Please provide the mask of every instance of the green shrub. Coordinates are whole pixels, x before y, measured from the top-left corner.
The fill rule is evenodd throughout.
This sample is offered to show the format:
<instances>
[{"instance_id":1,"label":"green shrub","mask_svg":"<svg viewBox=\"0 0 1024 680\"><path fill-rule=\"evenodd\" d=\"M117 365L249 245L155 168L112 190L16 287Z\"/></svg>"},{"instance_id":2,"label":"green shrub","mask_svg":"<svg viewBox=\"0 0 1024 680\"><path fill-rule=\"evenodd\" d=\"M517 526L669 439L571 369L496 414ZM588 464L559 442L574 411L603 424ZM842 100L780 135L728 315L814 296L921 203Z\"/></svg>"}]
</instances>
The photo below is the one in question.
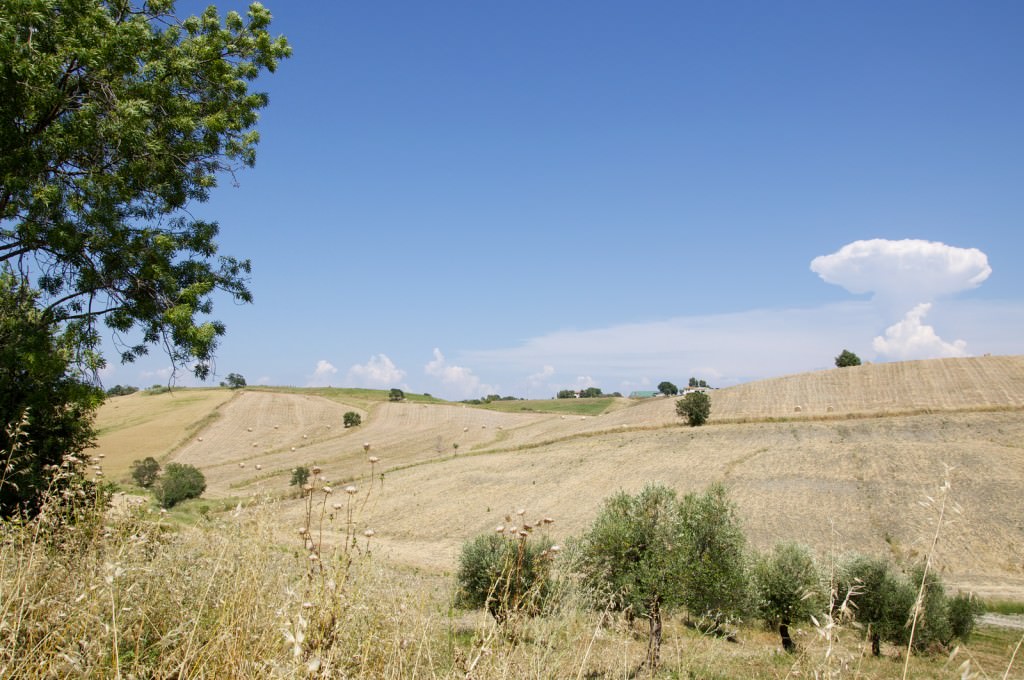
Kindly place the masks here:
<instances>
[{"instance_id":1,"label":"green shrub","mask_svg":"<svg viewBox=\"0 0 1024 680\"><path fill-rule=\"evenodd\" d=\"M789 652L795 651L796 647L789 634L789 625L805 620L822 609L822 603L820 574L810 551L807 547L791 543L781 543L776 545L770 554L761 556L755 565L753 574L760 613L768 625L777 626L784 649Z\"/></svg>"},{"instance_id":2,"label":"green shrub","mask_svg":"<svg viewBox=\"0 0 1024 680\"><path fill-rule=\"evenodd\" d=\"M699 426L705 424L710 414L710 399L706 393L700 392L692 392L676 402L676 410L678 415L686 420L689 425L693 427Z\"/></svg>"},{"instance_id":3,"label":"green shrub","mask_svg":"<svg viewBox=\"0 0 1024 680\"><path fill-rule=\"evenodd\" d=\"M140 487L149 488L154 484L160 472L160 466L157 460L151 456L140 460L136 460L131 463L131 477Z\"/></svg>"},{"instance_id":4,"label":"green shrub","mask_svg":"<svg viewBox=\"0 0 1024 680\"><path fill-rule=\"evenodd\" d=\"M391 388L389 392L388 400L394 402L399 402L404 400L405 396L403 390L396 388Z\"/></svg>"},{"instance_id":5,"label":"green shrub","mask_svg":"<svg viewBox=\"0 0 1024 680\"><path fill-rule=\"evenodd\" d=\"M604 595L611 610L627 612L628 616L648 619L649 635L646 663L652 669L657 666L661 640L663 610L670 610L682 604L684 569L682 541L682 513L675 491L662 485L649 485L635 496L622 492L606 500L598 516L581 541L580 564L585 584L593 591Z\"/></svg>"},{"instance_id":6,"label":"green shrub","mask_svg":"<svg viewBox=\"0 0 1024 680\"><path fill-rule=\"evenodd\" d=\"M687 494L682 502L681 533L682 558L685 568L682 574L682 604L692 615L709 623L709 629L718 631L726 621L744 614L751 604L750 582L745 539L734 504L729 501L725 487L720 484L713 484L700 494Z\"/></svg>"},{"instance_id":7,"label":"green shrub","mask_svg":"<svg viewBox=\"0 0 1024 680\"><path fill-rule=\"evenodd\" d=\"M501 625L517 614L532 616L542 612L549 594L551 580L550 567L554 553L551 542L545 538L533 539L505 531L480 535L463 544L457 576L458 586L457 605L469 608L484 607Z\"/></svg>"},{"instance_id":8,"label":"green shrub","mask_svg":"<svg viewBox=\"0 0 1024 680\"><path fill-rule=\"evenodd\" d=\"M343 414L343 423L345 428L355 427L361 425L361 416L357 412L349 411Z\"/></svg>"},{"instance_id":9,"label":"green shrub","mask_svg":"<svg viewBox=\"0 0 1024 680\"><path fill-rule=\"evenodd\" d=\"M852 556L842 568L839 581L839 597L848 597L853 607L854 617L870 634L873 655L880 655L882 640L898 644L905 644L909 631L907 625L915 597L913 586L891 567L888 561L881 557Z\"/></svg>"},{"instance_id":10,"label":"green shrub","mask_svg":"<svg viewBox=\"0 0 1024 680\"><path fill-rule=\"evenodd\" d=\"M291 478L290 485L295 486L303 486L308 481L310 474L309 468L304 466L300 466L293 469Z\"/></svg>"},{"instance_id":11,"label":"green shrub","mask_svg":"<svg viewBox=\"0 0 1024 680\"><path fill-rule=\"evenodd\" d=\"M930 648L947 646L953 636L944 584L938 573L929 569L925 577L925 566L920 564L910 569L909 578L917 596L914 606L917 613L912 642L913 648L918 651L925 651Z\"/></svg>"},{"instance_id":12,"label":"green shrub","mask_svg":"<svg viewBox=\"0 0 1024 680\"><path fill-rule=\"evenodd\" d=\"M978 618L983 612L983 608L978 599L969 594L961 593L948 600L947 610L951 636L963 642L968 642L975 627Z\"/></svg>"},{"instance_id":13,"label":"green shrub","mask_svg":"<svg viewBox=\"0 0 1024 680\"><path fill-rule=\"evenodd\" d=\"M154 485L156 496L162 507L169 508L184 500L201 496L206 486L205 479L200 470L193 466L187 464L169 463Z\"/></svg>"}]
</instances>

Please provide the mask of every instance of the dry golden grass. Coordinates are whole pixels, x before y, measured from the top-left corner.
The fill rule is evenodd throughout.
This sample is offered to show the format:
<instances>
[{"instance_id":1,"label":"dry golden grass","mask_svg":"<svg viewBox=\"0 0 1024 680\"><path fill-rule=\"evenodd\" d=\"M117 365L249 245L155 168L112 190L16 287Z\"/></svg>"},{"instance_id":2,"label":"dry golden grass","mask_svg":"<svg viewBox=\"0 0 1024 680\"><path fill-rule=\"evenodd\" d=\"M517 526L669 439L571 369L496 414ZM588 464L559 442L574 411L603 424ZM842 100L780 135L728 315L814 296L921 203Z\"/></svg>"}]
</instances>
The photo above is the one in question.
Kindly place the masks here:
<instances>
[{"instance_id":1,"label":"dry golden grass","mask_svg":"<svg viewBox=\"0 0 1024 680\"><path fill-rule=\"evenodd\" d=\"M930 518L917 502L941 480L945 465L953 466L954 496L964 510L946 532L938 550L947 581L993 597L1024 600L1024 514L1019 498L1024 482L1024 418L1024 356L883 364L784 377L713 392L711 425L701 428L680 427L672 399L655 398L596 417L497 412L454 405L382 402L370 406L361 427L345 430L340 423L346 404L300 393L244 392L220 410L222 415L173 455L175 460L198 465L208 477L208 497L287 493L291 468L318 463L332 481L366 483L364 441L380 459L384 491L371 505L383 544L397 562L450 571L460 542L489 527L510 508L522 506L557 519L561 535L578 534L593 517L603 498L620 489L635 491L651 480L669 484L685 492L724 480L738 504L752 542L762 548L782 539L798 538L818 549L864 550L908 558L920 553L921 528ZM290 519L300 512L298 501L283 501L282 514Z\"/></svg>"},{"instance_id":2,"label":"dry golden grass","mask_svg":"<svg viewBox=\"0 0 1024 680\"><path fill-rule=\"evenodd\" d=\"M98 414L96 424L99 434L99 442L95 453L105 454L104 465L108 474L115 479L127 477L131 461L149 456L162 460L184 441L196 427L210 420L216 410L235 395L227 389L178 389L160 394L140 392L125 396L109 398Z\"/></svg>"}]
</instances>

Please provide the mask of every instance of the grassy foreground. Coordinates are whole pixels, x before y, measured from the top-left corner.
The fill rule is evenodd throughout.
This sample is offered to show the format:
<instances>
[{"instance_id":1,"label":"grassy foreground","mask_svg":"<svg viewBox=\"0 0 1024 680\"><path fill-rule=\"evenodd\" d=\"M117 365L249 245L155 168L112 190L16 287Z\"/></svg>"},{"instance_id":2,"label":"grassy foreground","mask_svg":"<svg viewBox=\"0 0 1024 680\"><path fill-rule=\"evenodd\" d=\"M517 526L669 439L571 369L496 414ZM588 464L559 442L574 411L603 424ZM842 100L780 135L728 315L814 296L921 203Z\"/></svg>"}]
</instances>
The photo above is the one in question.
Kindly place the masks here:
<instances>
[{"instance_id":1,"label":"grassy foreground","mask_svg":"<svg viewBox=\"0 0 1024 680\"><path fill-rule=\"evenodd\" d=\"M643 627L583 606L570 574L562 574L564 595L551 615L519 622L512 637L500 631L484 613L453 609L453 583L444 575L393 566L376 554L373 534L365 532L359 518L359 496L311 494L302 526L284 528L272 502L257 502L215 514L203 514L189 527L144 506L106 514L75 495L51 501L38 521L0 524L0 676L7 678L165 678L628 678L637 675L646 644ZM903 651L888 647L882 659L872 659L859 631L826 621L795 633L800 652L790 656L779 651L777 635L755 622L740 627L738 644L698 634L673 618L667 625L658 678L903 678ZM1020 642L1019 632L983 627L971 643L954 654L911 658L908 678L1022 677L1011 659Z\"/></svg>"}]
</instances>

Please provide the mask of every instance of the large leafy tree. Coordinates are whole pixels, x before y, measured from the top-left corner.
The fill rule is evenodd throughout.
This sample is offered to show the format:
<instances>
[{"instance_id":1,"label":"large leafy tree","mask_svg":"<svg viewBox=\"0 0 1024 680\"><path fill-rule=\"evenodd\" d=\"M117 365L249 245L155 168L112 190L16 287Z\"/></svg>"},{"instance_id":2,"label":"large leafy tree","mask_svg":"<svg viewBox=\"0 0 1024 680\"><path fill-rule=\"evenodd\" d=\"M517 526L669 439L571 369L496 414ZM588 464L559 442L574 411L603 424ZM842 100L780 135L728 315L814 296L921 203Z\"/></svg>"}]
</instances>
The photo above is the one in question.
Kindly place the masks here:
<instances>
[{"instance_id":1,"label":"large leafy tree","mask_svg":"<svg viewBox=\"0 0 1024 680\"><path fill-rule=\"evenodd\" d=\"M222 18L213 6L198 16L178 19L171 0L0 0L0 259L38 290L39 317L69 337L78 363L95 367L103 362L96 354L101 319L119 339L120 360L131 361L156 344L165 349L176 367L189 365L200 378L206 378L223 324L210 318L212 295L219 290L239 302L249 302L249 261L218 254L216 223L193 218L187 207L206 200L218 181L255 162L257 112L269 102L265 93L250 91L251 82L291 53L286 40L268 33L271 15L261 4L251 4L246 18L232 11Z\"/></svg>"}]
</instances>

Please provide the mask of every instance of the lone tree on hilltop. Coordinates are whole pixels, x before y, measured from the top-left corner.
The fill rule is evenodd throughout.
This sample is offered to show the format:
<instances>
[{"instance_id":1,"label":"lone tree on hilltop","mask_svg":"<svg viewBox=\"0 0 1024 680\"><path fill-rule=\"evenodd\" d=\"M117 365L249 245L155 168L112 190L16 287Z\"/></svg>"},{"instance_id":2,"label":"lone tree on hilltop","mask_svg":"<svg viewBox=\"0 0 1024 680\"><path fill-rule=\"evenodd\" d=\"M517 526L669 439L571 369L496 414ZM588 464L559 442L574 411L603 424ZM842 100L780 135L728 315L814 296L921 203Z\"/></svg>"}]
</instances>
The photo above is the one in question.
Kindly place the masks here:
<instances>
[{"instance_id":1,"label":"lone tree on hilltop","mask_svg":"<svg viewBox=\"0 0 1024 680\"><path fill-rule=\"evenodd\" d=\"M861 359L854 353L844 349L835 359L835 365L840 368L845 367L857 366L861 365Z\"/></svg>"},{"instance_id":2,"label":"lone tree on hilltop","mask_svg":"<svg viewBox=\"0 0 1024 680\"><path fill-rule=\"evenodd\" d=\"M391 388L389 392L388 400L392 402L399 402L404 400L405 396L403 390L396 388Z\"/></svg>"},{"instance_id":3,"label":"lone tree on hilltop","mask_svg":"<svg viewBox=\"0 0 1024 680\"><path fill-rule=\"evenodd\" d=\"M226 379L222 386L226 386L232 389L238 389L246 386L247 384L245 379L241 374L235 373L229 373L226 377Z\"/></svg>"},{"instance_id":4,"label":"lone tree on hilltop","mask_svg":"<svg viewBox=\"0 0 1024 680\"><path fill-rule=\"evenodd\" d=\"M710 398L706 393L700 392L692 392L676 402L676 411L679 416L686 419L687 423L692 427L700 426L705 424L710 414Z\"/></svg>"},{"instance_id":5,"label":"lone tree on hilltop","mask_svg":"<svg viewBox=\"0 0 1024 680\"><path fill-rule=\"evenodd\" d=\"M666 396L672 396L678 394L678 389L676 385L668 381L664 381L658 384L658 391L662 394Z\"/></svg>"}]
</instances>

